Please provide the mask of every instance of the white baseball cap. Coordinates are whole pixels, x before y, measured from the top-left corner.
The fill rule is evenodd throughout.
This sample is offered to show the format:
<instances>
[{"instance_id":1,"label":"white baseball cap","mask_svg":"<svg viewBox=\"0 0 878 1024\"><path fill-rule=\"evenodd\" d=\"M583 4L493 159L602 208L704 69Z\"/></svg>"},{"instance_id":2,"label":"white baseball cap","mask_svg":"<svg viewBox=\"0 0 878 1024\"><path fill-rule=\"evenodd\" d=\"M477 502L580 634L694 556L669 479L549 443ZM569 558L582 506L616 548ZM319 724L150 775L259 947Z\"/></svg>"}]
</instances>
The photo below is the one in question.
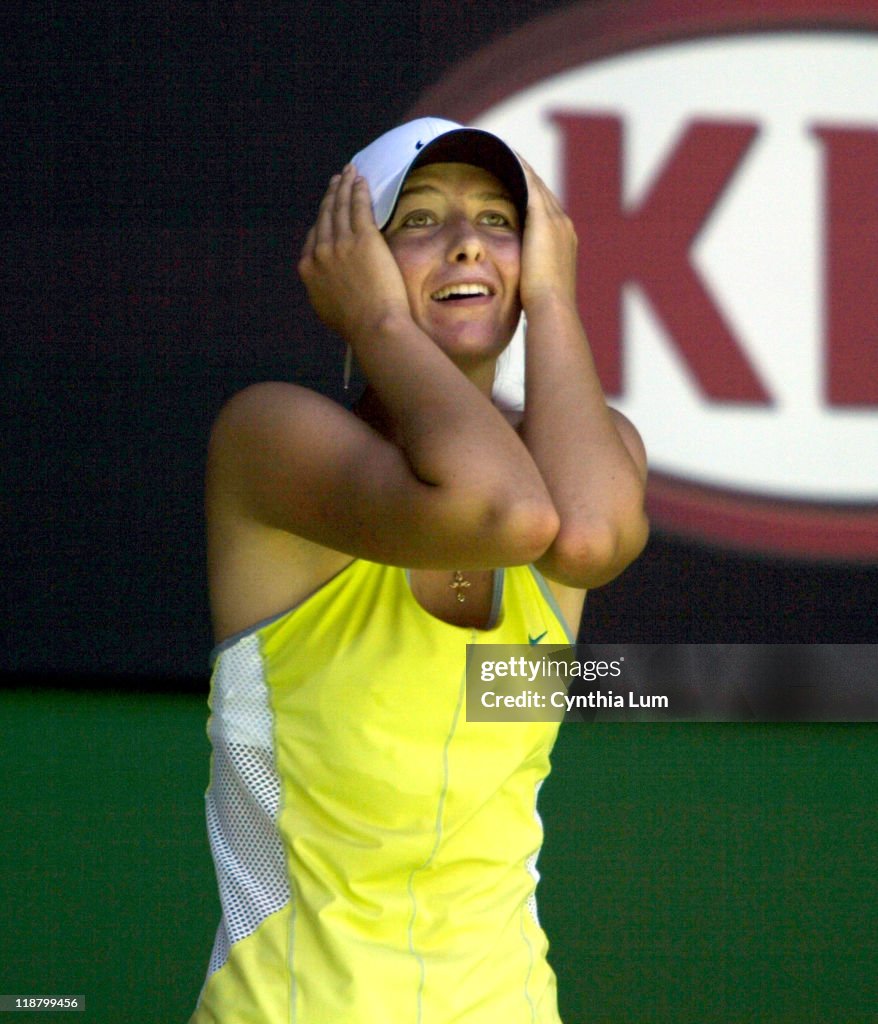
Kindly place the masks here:
<instances>
[{"instance_id":1,"label":"white baseball cap","mask_svg":"<svg viewBox=\"0 0 878 1024\"><path fill-rule=\"evenodd\" d=\"M524 170L513 150L498 137L484 130L465 127L455 122L439 118L423 117L406 123L383 134L355 155L352 161L369 186L376 225L382 230L390 221L403 184L410 171L426 164L441 162L467 163L488 170L507 187L519 214L519 222L523 227L527 204L528 191Z\"/></svg>"}]
</instances>

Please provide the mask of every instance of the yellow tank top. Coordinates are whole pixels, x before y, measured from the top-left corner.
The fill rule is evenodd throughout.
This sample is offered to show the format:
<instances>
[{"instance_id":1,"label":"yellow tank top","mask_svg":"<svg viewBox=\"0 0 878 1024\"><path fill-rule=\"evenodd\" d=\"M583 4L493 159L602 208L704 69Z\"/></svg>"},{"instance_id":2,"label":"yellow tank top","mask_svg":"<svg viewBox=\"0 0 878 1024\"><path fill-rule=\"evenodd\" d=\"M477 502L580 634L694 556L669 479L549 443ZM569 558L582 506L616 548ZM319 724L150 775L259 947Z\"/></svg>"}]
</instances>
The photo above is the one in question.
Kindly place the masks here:
<instances>
[{"instance_id":1,"label":"yellow tank top","mask_svg":"<svg viewBox=\"0 0 878 1024\"><path fill-rule=\"evenodd\" d=\"M547 941L535 914L536 856L543 837L535 802L558 727L556 723L470 723L465 714L466 644L573 643L543 578L529 566L496 571L493 620L484 631L451 625L430 616L414 599L405 570L357 560L292 610L226 642L218 649L211 684L209 735L214 746L206 813L223 914L193 1024L558 1024L554 976L546 960Z\"/></svg>"}]
</instances>

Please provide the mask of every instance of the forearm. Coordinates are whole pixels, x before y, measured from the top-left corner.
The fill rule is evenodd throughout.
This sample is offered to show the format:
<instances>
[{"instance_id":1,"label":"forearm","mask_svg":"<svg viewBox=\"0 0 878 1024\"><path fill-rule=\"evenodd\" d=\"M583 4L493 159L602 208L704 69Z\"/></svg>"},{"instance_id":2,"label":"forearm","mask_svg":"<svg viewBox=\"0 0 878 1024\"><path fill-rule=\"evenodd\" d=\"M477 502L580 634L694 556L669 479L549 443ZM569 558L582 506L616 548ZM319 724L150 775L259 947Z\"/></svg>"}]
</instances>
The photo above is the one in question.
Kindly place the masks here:
<instances>
[{"instance_id":1,"label":"forearm","mask_svg":"<svg viewBox=\"0 0 878 1024\"><path fill-rule=\"evenodd\" d=\"M641 444L633 431L627 445L605 400L577 310L570 299L548 295L529 308L526 354L526 405L521 434L540 471L561 522L557 537L540 562L545 573L570 585L595 586L612 579L640 552L648 534L643 505L646 466Z\"/></svg>"},{"instance_id":2,"label":"forearm","mask_svg":"<svg viewBox=\"0 0 878 1024\"><path fill-rule=\"evenodd\" d=\"M393 314L368 325L362 325L349 339L370 386L379 401L383 419L382 430L400 450L418 481L448 491L450 498L476 515L502 521L530 511L543 522L554 516L551 500L540 472L523 442L492 403L407 315Z\"/></svg>"}]
</instances>

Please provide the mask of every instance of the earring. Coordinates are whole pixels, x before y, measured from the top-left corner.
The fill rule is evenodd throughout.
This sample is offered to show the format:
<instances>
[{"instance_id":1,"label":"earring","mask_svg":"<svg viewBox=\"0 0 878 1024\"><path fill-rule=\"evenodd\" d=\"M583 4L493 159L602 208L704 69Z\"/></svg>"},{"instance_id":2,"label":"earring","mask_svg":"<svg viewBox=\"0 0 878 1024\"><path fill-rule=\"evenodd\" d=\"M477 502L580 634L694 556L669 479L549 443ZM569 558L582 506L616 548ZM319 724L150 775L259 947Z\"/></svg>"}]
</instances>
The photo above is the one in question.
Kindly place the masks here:
<instances>
[{"instance_id":1,"label":"earring","mask_svg":"<svg viewBox=\"0 0 878 1024\"><path fill-rule=\"evenodd\" d=\"M343 388L346 393L349 389L352 372L353 353L350 345L348 345L345 354L343 372Z\"/></svg>"}]
</instances>

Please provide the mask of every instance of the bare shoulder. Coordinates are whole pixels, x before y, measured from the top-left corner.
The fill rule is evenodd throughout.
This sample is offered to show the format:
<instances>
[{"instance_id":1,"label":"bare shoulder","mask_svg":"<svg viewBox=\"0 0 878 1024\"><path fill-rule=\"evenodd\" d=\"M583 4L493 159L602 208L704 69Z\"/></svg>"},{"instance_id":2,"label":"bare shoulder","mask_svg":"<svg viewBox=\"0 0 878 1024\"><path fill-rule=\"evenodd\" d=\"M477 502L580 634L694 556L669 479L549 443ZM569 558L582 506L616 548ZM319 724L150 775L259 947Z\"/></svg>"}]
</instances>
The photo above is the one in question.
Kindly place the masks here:
<instances>
[{"instance_id":1,"label":"bare shoulder","mask_svg":"<svg viewBox=\"0 0 878 1024\"><path fill-rule=\"evenodd\" d=\"M207 511L209 515L235 510L239 515L307 538L309 523L320 517L319 494L357 453L382 446L376 434L347 410L322 395L295 384L269 381L250 386L233 396L221 410L213 426L208 453L207 470Z\"/></svg>"},{"instance_id":2,"label":"bare shoulder","mask_svg":"<svg viewBox=\"0 0 878 1024\"><path fill-rule=\"evenodd\" d=\"M212 432L208 456L205 503L208 557L208 580L215 639L219 641L298 604L351 561L351 556L324 546L262 520L254 511L250 469L264 475L272 460L272 450L279 458L291 435L305 448L313 431L323 429L332 421L337 406L317 394L292 384L267 383L252 386L233 396L220 412Z\"/></svg>"},{"instance_id":3,"label":"bare shoulder","mask_svg":"<svg viewBox=\"0 0 878 1024\"><path fill-rule=\"evenodd\" d=\"M221 472L233 469L235 460L243 454L253 454L249 449L253 443L269 446L274 442L278 443L291 432L308 434L313 430L319 432L325 422L341 418L346 413L330 400L304 387L286 382L264 382L251 385L231 397L222 408L213 425L208 456L208 472Z\"/></svg>"}]
</instances>

